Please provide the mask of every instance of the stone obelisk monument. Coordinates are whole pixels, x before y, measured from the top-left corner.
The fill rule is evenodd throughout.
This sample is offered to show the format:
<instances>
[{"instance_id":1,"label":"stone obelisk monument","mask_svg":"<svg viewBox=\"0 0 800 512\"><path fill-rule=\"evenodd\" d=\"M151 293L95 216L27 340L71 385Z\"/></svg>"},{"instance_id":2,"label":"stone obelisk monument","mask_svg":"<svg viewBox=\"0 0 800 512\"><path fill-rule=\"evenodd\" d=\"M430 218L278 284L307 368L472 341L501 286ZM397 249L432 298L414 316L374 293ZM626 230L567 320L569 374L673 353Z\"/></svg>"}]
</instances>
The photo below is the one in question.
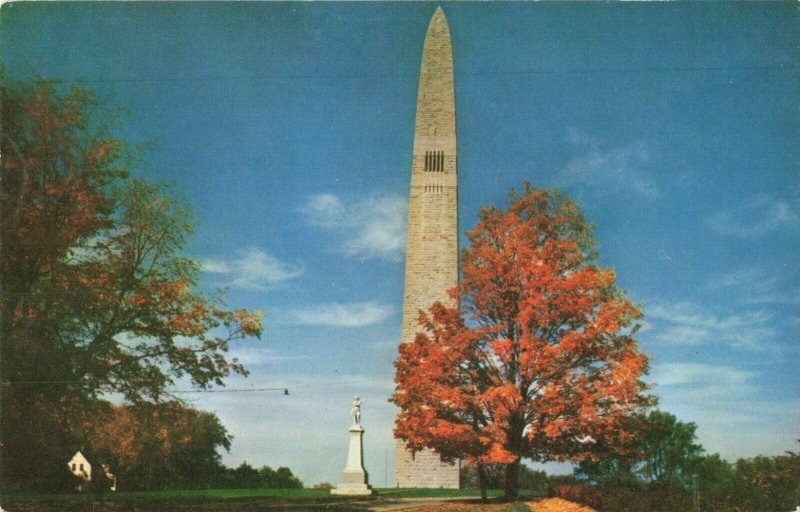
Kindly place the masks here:
<instances>
[{"instance_id":1,"label":"stone obelisk monument","mask_svg":"<svg viewBox=\"0 0 800 512\"><path fill-rule=\"evenodd\" d=\"M426 310L436 301L454 304L447 292L457 284L458 275L457 172L454 78L451 40L448 24L440 6L431 18L424 44L421 66L412 161L402 332L402 342L412 342L419 328L417 321L419 309ZM412 455L398 439L396 457L396 485L402 487L459 488L459 470L457 465L442 463L435 452L427 450Z\"/></svg>"}]
</instances>

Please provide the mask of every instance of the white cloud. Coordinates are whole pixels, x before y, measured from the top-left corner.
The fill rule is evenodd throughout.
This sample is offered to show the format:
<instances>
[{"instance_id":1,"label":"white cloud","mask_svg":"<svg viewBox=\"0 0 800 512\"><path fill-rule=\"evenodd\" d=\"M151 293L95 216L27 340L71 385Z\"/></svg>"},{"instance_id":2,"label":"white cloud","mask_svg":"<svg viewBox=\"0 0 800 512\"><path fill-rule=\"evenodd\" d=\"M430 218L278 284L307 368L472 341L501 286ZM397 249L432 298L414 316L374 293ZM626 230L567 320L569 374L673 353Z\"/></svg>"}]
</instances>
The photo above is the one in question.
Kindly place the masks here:
<instances>
[{"instance_id":1,"label":"white cloud","mask_svg":"<svg viewBox=\"0 0 800 512\"><path fill-rule=\"evenodd\" d=\"M648 336L656 341L675 344L692 345L715 343L756 351L776 350L773 340L778 333L772 324L772 315L763 311L751 311L736 315L718 316L707 312L699 305L687 302L668 305L653 305L645 309L646 317L656 320Z\"/></svg>"},{"instance_id":2,"label":"white cloud","mask_svg":"<svg viewBox=\"0 0 800 512\"><path fill-rule=\"evenodd\" d=\"M354 202L346 204L340 197L330 194L316 194L309 197L300 210L310 224L324 229L337 231L343 235L341 244L337 250L350 257L399 259L405 249L407 210L407 200L399 196L375 194Z\"/></svg>"},{"instance_id":3,"label":"white cloud","mask_svg":"<svg viewBox=\"0 0 800 512\"><path fill-rule=\"evenodd\" d=\"M347 216L345 207L341 200L337 196L330 194L317 194L309 197L305 204L301 209L306 216L309 223L318 226L326 228L331 228L340 227L346 223Z\"/></svg>"},{"instance_id":4,"label":"white cloud","mask_svg":"<svg viewBox=\"0 0 800 512\"><path fill-rule=\"evenodd\" d=\"M614 148L603 147L599 139L576 130L569 130L566 142L578 148L580 153L568 162L558 175L558 179L564 187L579 184L593 187L601 190L612 186L616 188L629 189L647 198L657 198L660 193L657 185L648 172L646 168L650 160L650 153L647 145L642 141L626 146Z\"/></svg>"},{"instance_id":5,"label":"white cloud","mask_svg":"<svg viewBox=\"0 0 800 512\"><path fill-rule=\"evenodd\" d=\"M757 388L751 384L751 380L757 375L753 372L746 371L729 366L713 365L700 363L666 363L655 365L650 375L659 386L688 386L697 387L700 392L716 396L722 395L729 396L740 396L756 392Z\"/></svg>"},{"instance_id":6,"label":"white cloud","mask_svg":"<svg viewBox=\"0 0 800 512\"><path fill-rule=\"evenodd\" d=\"M253 247L240 251L234 259L227 261L220 259L200 259L201 269L205 272L226 275L230 277L230 285L237 288L257 290L268 290L283 281L298 277L304 273L304 268L300 265L283 262L271 255L257 248Z\"/></svg>"},{"instance_id":7,"label":"white cloud","mask_svg":"<svg viewBox=\"0 0 800 512\"><path fill-rule=\"evenodd\" d=\"M216 259L200 259L201 271L209 273L215 273L226 274L230 272L230 269L228 265L225 261Z\"/></svg>"},{"instance_id":8,"label":"white cloud","mask_svg":"<svg viewBox=\"0 0 800 512\"><path fill-rule=\"evenodd\" d=\"M759 383L763 385L765 376L756 372L727 365L715 365L700 363L665 363L654 365L650 375L657 385L656 391L661 397L659 407L674 414L682 421L694 421L698 426L698 439L709 453L718 452L730 460L762 454L778 454L792 447L800 431L800 410L794 401L778 400L766 401Z\"/></svg>"},{"instance_id":9,"label":"white cloud","mask_svg":"<svg viewBox=\"0 0 800 512\"><path fill-rule=\"evenodd\" d=\"M739 208L717 212L709 216L705 220L707 225L718 233L745 239L755 239L766 235L780 228L787 228L796 229L800 224L800 215L786 202L764 195L760 195L742 204Z\"/></svg>"},{"instance_id":10,"label":"white cloud","mask_svg":"<svg viewBox=\"0 0 800 512\"><path fill-rule=\"evenodd\" d=\"M742 268L713 275L706 280L705 287L708 289L721 289L731 287L738 287L743 285L750 286L756 283L764 278L765 273L759 269L749 268Z\"/></svg>"},{"instance_id":11,"label":"white cloud","mask_svg":"<svg viewBox=\"0 0 800 512\"><path fill-rule=\"evenodd\" d=\"M705 288L709 290L727 292L731 289L735 289L742 298L742 302L748 304L800 304L800 289L787 283L787 277L772 271L754 268L741 268L711 276L705 283Z\"/></svg>"},{"instance_id":12,"label":"white cloud","mask_svg":"<svg viewBox=\"0 0 800 512\"><path fill-rule=\"evenodd\" d=\"M380 323L389 317L393 312L393 308L388 305L384 305L371 302L359 302L346 304L335 303L318 305L290 311L290 315L297 323L305 325L317 325L337 327L361 327Z\"/></svg>"},{"instance_id":13,"label":"white cloud","mask_svg":"<svg viewBox=\"0 0 800 512\"><path fill-rule=\"evenodd\" d=\"M284 355L277 355L275 351L264 346L252 345L236 346L228 351L228 358L236 358L238 362L249 368L255 366L261 366L276 363L282 363L291 360L302 359L305 356L295 355L290 356Z\"/></svg>"}]
</instances>

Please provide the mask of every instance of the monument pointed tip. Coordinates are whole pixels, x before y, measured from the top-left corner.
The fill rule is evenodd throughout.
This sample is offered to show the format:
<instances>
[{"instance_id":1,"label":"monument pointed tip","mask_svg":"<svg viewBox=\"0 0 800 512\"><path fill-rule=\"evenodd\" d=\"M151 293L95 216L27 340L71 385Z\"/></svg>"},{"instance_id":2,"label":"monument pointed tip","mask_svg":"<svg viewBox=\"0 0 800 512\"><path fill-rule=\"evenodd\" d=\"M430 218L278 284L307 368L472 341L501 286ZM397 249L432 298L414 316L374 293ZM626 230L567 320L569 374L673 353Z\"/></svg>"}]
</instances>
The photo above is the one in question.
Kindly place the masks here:
<instances>
[{"instance_id":1,"label":"monument pointed tip","mask_svg":"<svg viewBox=\"0 0 800 512\"><path fill-rule=\"evenodd\" d=\"M448 33L447 37L449 40L449 33L448 22L446 18L442 7L438 5L432 17L429 25L429 29L428 33L435 32L444 33Z\"/></svg>"}]
</instances>

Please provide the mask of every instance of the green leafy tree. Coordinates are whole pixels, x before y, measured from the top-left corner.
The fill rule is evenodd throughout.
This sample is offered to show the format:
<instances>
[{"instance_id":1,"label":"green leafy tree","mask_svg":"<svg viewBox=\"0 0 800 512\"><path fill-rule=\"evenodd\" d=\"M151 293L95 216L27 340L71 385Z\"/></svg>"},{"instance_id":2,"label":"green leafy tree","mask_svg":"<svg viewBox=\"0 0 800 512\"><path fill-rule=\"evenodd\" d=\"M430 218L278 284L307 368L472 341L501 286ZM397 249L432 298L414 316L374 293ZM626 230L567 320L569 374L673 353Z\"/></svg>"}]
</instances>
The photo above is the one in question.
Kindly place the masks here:
<instances>
[{"instance_id":1,"label":"green leafy tree","mask_svg":"<svg viewBox=\"0 0 800 512\"><path fill-rule=\"evenodd\" d=\"M75 87L64 93L54 82L40 81L33 84L2 85L3 126L0 151L3 156L0 171L0 315L1 441L0 482L5 487L29 485L41 488L57 485L52 473L65 463L103 405L103 397L113 392L134 403L163 401L175 379L186 376L198 388L221 384L230 373L247 374L243 366L225 356L231 341L261 334L260 315L242 310L228 311L219 297L206 297L195 291L200 267L181 253L193 229L189 207L162 187L128 179L125 144L113 136L91 92Z\"/></svg>"},{"instance_id":2,"label":"green leafy tree","mask_svg":"<svg viewBox=\"0 0 800 512\"><path fill-rule=\"evenodd\" d=\"M280 488L302 488L303 486L302 482L298 478L292 474L291 470L287 467L279 467L276 471L276 478L275 487Z\"/></svg>"},{"instance_id":3,"label":"green leafy tree","mask_svg":"<svg viewBox=\"0 0 800 512\"><path fill-rule=\"evenodd\" d=\"M756 511L791 510L800 504L800 454L789 451L784 455L771 457L761 456L750 459L740 459L736 461L737 484L736 501L743 509Z\"/></svg>"},{"instance_id":4,"label":"green leafy tree","mask_svg":"<svg viewBox=\"0 0 800 512\"><path fill-rule=\"evenodd\" d=\"M702 510L730 510L736 506L735 498L739 487L735 467L717 454L712 454L697 458L690 466L689 472L697 476L697 484L699 488Z\"/></svg>"},{"instance_id":5,"label":"green leafy tree","mask_svg":"<svg viewBox=\"0 0 800 512\"><path fill-rule=\"evenodd\" d=\"M236 488L257 488L261 487L261 480L259 471L254 468L246 462L244 462L232 471L233 481L233 486Z\"/></svg>"},{"instance_id":6,"label":"green leafy tree","mask_svg":"<svg viewBox=\"0 0 800 512\"><path fill-rule=\"evenodd\" d=\"M691 475L695 473L704 450L701 445L696 444L696 424L679 422L674 415L654 409L647 417L629 417L626 427L629 436L614 443L613 449L606 449L603 443L598 443L597 456L580 462L574 473L580 479L605 486L636 486L639 480L659 486L672 486L686 490L691 484Z\"/></svg>"},{"instance_id":7,"label":"green leafy tree","mask_svg":"<svg viewBox=\"0 0 800 512\"><path fill-rule=\"evenodd\" d=\"M650 413L639 438L639 448L643 456L643 462L638 470L645 480L659 485L674 486L687 489L691 486L691 469L704 450L702 446L696 443L696 426L693 422L685 423L678 421L674 415L666 412L655 410Z\"/></svg>"},{"instance_id":8,"label":"green leafy tree","mask_svg":"<svg viewBox=\"0 0 800 512\"><path fill-rule=\"evenodd\" d=\"M261 486L265 488L302 488L303 484L297 477L292 474L291 470L287 467L280 467L276 470L274 470L268 466L263 466L259 471Z\"/></svg>"},{"instance_id":9,"label":"green leafy tree","mask_svg":"<svg viewBox=\"0 0 800 512\"><path fill-rule=\"evenodd\" d=\"M610 443L604 439L597 442L594 456L583 460L575 467L574 474L579 480L604 487L628 487L635 488L639 486L640 480L635 468L642 463L641 433L647 427L647 418L642 415L635 415L628 418L620 432L626 435L615 437Z\"/></svg>"}]
</instances>

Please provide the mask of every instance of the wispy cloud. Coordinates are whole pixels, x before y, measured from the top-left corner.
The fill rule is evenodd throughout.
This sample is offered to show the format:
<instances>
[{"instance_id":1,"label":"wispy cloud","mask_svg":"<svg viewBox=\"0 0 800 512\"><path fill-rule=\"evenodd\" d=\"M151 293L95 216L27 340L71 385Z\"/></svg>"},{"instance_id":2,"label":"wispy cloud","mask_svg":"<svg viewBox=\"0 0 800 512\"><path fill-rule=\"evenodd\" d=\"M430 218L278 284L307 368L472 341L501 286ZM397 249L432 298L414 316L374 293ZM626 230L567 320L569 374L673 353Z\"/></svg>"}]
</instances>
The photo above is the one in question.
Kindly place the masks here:
<instances>
[{"instance_id":1,"label":"wispy cloud","mask_svg":"<svg viewBox=\"0 0 800 512\"><path fill-rule=\"evenodd\" d=\"M300 209L310 224L324 229L337 231L342 234L342 243L337 250L350 257L399 259L405 248L407 211L407 201L400 196L392 195L375 194L353 202L348 202L333 194L317 194L309 196Z\"/></svg>"},{"instance_id":2,"label":"wispy cloud","mask_svg":"<svg viewBox=\"0 0 800 512\"><path fill-rule=\"evenodd\" d=\"M704 287L708 290L729 293L733 289L741 298L741 302L747 304L800 304L800 288L795 284L790 284L790 277L780 274L774 269L769 271L762 268L740 268L713 275L706 282Z\"/></svg>"},{"instance_id":3,"label":"wispy cloud","mask_svg":"<svg viewBox=\"0 0 800 512\"><path fill-rule=\"evenodd\" d=\"M200 259L201 269L205 272L226 275L230 277L230 285L236 288L256 290L267 290L286 280L298 277L304 273L303 265L286 263L271 255L257 248L251 247L237 253L233 259Z\"/></svg>"},{"instance_id":4,"label":"wispy cloud","mask_svg":"<svg viewBox=\"0 0 800 512\"><path fill-rule=\"evenodd\" d=\"M248 346L238 346L231 349L228 354L230 358L234 358L240 363L249 368L255 366L260 366L275 363L284 363L289 360L295 360L304 358L306 356L298 355L279 355L272 349L262 346L256 346L250 345Z\"/></svg>"},{"instance_id":5,"label":"wispy cloud","mask_svg":"<svg viewBox=\"0 0 800 512\"><path fill-rule=\"evenodd\" d=\"M735 396L739 397L757 392L757 387L751 382L758 374L730 366L703 364L705 363L666 363L654 365L650 375L659 386L673 386L696 387L696 392L715 397L723 396L728 397Z\"/></svg>"},{"instance_id":6,"label":"wispy cloud","mask_svg":"<svg viewBox=\"0 0 800 512\"><path fill-rule=\"evenodd\" d=\"M764 282L765 274L764 270L753 268L741 268L712 275L706 280L705 287L710 290L746 286L751 286L759 282ZM774 282L774 278L770 280Z\"/></svg>"},{"instance_id":7,"label":"wispy cloud","mask_svg":"<svg viewBox=\"0 0 800 512\"><path fill-rule=\"evenodd\" d=\"M558 180L564 187L578 184L605 189L609 187L630 190L646 198L657 198L660 194L659 188L646 169L650 161L650 152L647 144L641 141L621 147L606 147L598 138L576 130L569 130L566 142L574 147L577 153L561 170L558 175Z\"/></svg>"},{"instance_id":8,"label":"wispy cloud","mask_svg":"<svg viewBox=\"0 0 800 512\"><path fill-rule=\"evenodd\" d=\"M658 342L687 345L710 344L720 344L754 351L777 350L774 342L777 332L773 325L772 315L763 311L752 311L734 315L720 316L704 311L703 307L695 303L683 302L669 305L652 305L645 309L646 316L653 322L653 327L648 333L651 338Z\"/></svg>"},{"instance_id":9,"label":"wispy cloud","mask_svg":"<svg viewBox=\"0 0 800 512\"><path fill-rule=\"evenodd\" d=\"M338 196L331 194L316 194L310 196L300 210L306 215L307 221L313 225L325 228L336 228L341 227L347 223L347 212L344 204Z\"/></svg>"},{"instance_id":10,"label":"wispy cloud","mask_svg":"<svg viewBox=\"0 0 800 512\"><path fill-rule=\"evenodd\" d=\"M388 305L379 304L370 302L320 304L290 311L290 317L296 322L303 325L315 325L337 327L361 327L380 323L389 317L393 312L393 308Z\"/></svg>"},{"instance_id":11,"label":"wispy cloud","mask_svg":"<svg viewBox=\"0 0 800 512\"><path fill-rule=\"evenodd\" d=\"M697 422L700 441L710 453L719 452L729 460L769 453L779 453L791 447L797 437L800 413L795 400L770 400L765 397L765 375L735 366L680 362L655 364L649 374L657 386L656 391L662 398L660 407L676 415L683 421Z\"/></svg>"},{"instance_id":12,"label":"wispy cloud","mask_svg":"<svg viewBox=\"0 0 800 512\"><path fill-rule=\"evenodd\" d=\"M766 235L780 228L788 228L797 229L800 224L800 217L788 202L764 195L760 195L742 204L739 208L721 211L709 215L705 220L706 224L719 234L732 236L745 239L755 239Z\"/></svg>"},{"instance_id":13,"label":"wispy cloud","mask_svg":"<svg viewBox=\"0 0 800 512\"><path fill-rule=\"evenodd\" d=\"M225 274L230 272L230 268L226 262L222 260L216 259L201 259L200 262L202 271L209 273L216 273Z\"/></svg>"}]
</instances>

